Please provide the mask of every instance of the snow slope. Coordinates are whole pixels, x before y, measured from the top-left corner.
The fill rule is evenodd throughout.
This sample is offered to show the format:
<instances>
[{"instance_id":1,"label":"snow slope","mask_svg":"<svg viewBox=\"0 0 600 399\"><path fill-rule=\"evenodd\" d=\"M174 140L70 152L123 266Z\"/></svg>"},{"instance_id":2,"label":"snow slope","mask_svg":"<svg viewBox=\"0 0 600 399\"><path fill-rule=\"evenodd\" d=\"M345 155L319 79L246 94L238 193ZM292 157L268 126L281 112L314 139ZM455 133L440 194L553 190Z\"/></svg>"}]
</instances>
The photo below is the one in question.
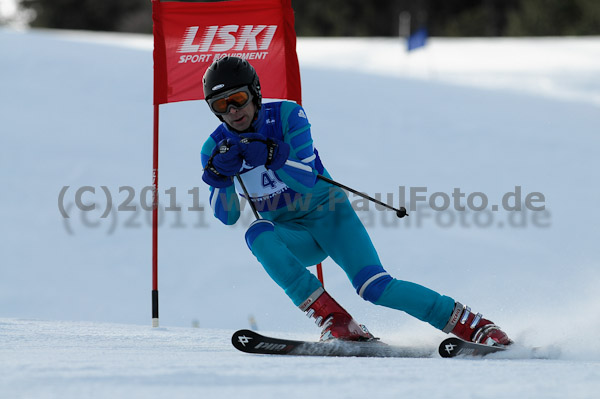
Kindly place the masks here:
<instances>
[{"instance_id":1,"label":"snow slope","mask_svg":"<svg viewBox=\"0 0 600 399\"><path fill-rule=\"evenodd\" d=\"M397 204L399 187L427 187L427 193L484 192L492 204L501 204L502 196L520 186L524 195L538 191L544 195L546 212L436 212L424 207L400 221L380 211L360 212L387 270L396 277L418 282L451 296L492 318L523 344L554 345L563 351L559 361L514 360L450 361L441 360L277 359L236 354L227 342L233 329L248 327L251 315L262 331L311 338L319 332L268 278L243 244L244 227L253 219L248 211L239 226L225 227L204 212L189 211L197 187L200 205L207 207L206 187L200 179L199 149L217 121L200 101L161 106L160 186L162 206L169 207L168 188L174 187L182 212L165 212L159 242L161 330L150 330L150 216L140 209L140 195L151 180L152 122L152 40L146 36L73 32L0 30L0 118L0 176L3 189L0 238L0 388L11 397L136 397L152 392L184 397L200 393L222 398L243 392L255 396L326 394L341 397L409 395L415 397L591 397L598 391L600 348L595 336L600 326L598 227L600 222L595 206L599 198L600 38L494 39L432 39L426 48L407 55L400 43L389 39L300 39L298 45L305 105L323 161L336 180L372 194L392 195ZM326 287L353 315L386 341L433 345L445 335L402 314L361 301L335 264L324 262ZM83 194L83 203L97 203L97 210L82 213L75 204L75 191L88 185L97 191ZM132 187L136 211L115 210L128 198L125 186ZM112 194L114 207L106 218L101 217L107 202L102 187ZM67 186L62 203L70 218L61 217L58 194ZM477 375L476 385L463 381Z\"/></svg>"},{"instance_id":2,"label":"snow slope","mask_svg":"<svg viewBox=\"0 0 600 399\"><path fill-rule=\"evenodd\" d=\"M229 330L195 329L176 327L153 329L140 326L82 322L56 322L1 319L0 326L3 338L0 350L2 355L0 381L3 398L134 398L161 397L183 398L196 397L229 398L242 396L252 398L309 398L313 397L358 398L370 397L383 398L501 398L512 397L541 398L562 398L567 392L569 398L592 398L600 386L597 361L532 360L400 359L328 358L254 356L234 352L229 341Z\"/></svg>"}]
</instances>

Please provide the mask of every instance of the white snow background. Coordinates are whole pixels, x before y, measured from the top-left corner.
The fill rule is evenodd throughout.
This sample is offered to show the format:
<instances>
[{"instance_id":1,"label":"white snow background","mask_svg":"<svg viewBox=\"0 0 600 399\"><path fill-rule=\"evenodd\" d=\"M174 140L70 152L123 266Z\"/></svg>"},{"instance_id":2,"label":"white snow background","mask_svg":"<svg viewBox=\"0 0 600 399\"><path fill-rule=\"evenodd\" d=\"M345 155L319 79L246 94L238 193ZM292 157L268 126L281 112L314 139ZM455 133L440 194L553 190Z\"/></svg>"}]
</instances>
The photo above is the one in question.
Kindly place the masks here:
<instances>
[{"instance_id":1,"label":"white snow background","mask_svg":"<svg viewBox=\"0 0 600 399\"><path fill-rule=\"evenodd\" d=\"M152 178L152 40L150 36L33 30L23 32L1 29L0 34L0 171L2 194L0 213L0 398L273 397L552 398L593 398L600 389L600 294L599 249L600 38L486 39L431 39L427 47L408 55L398 39L298 39L298 49L303 85L303 101L323 162L336 180L372 195L391 193L397 206L399 187L427 187L427 197L436 192L485 193L490 201L487 212L435 212L424 207L399 221L391 212L360 212L387 270L397 278L421 283L471 306L503 327L519 344L559 348L561 355L554 360L512 359L508 355L479 359L417 359L283 358L238 353L229 343L232 331L248 327L252 316L261 332L297 338L317 339L319 331L268 277L244 244L245 227L253 220L247 209L239 226L224 227L208 212L189 211L197 187L199 204L209 209L206 185L201 180L200 147L218 122L201 101L161 105L159 186L163 208L170 205L169 187L182 211L164 212L159 237L160 328L150 328L151 238L148 212L140 210L140 197ZM329 259L324 262L325 287L360 321L385 342L434 348L446 335L404 314L362 302L341 270ZM546 211L509 212L489 209L519 185L524 199L529 192L544 194ZM83 195L84 204L97 203L96 211L82 212L75 204L76 190L87 185L96 189ZM116 210L129 197L123 186L133 188L136 211ZM102 219L107 200L102 185L112 195L113 209ZM65 219L59 211L59 192L69 186L61 203L71 218Z\"/></svg>"}]
</instances>

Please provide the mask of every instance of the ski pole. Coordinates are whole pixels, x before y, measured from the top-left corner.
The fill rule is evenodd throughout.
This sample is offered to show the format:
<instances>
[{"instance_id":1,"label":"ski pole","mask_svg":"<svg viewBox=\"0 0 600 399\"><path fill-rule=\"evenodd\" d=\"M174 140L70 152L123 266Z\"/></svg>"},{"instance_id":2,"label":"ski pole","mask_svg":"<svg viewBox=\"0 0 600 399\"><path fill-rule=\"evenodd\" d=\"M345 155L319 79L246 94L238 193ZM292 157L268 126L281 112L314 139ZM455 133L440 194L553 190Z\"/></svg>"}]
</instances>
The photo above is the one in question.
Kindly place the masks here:
<instances>
[{"instance_id":1,"label":"ski pole","mask_svg":"<svg viewBox=\"0 0 600 399\"><path fill-rule=\"evenodd\" d=\"M319 174L317 178L353 193L371 201L384 207L392 210L396 211L396 215L399 219L410 215L406 211L406 207L401 207L398 209L383 202L378 200L358 191L324 176Z\"/></svg>"},{"instance_id":2,"label":"ski pole","mask_svg":"<svg viewBox=\"0 0 600 399\"><path fill-rule=\"evenodd\" d=\"M255 205L252 201L245 185L239 173L238 172L235 176L237 179L242 189L248 203L249 203L254 215L257 220L261 219L261 218L255 206Z\"/></svg>"}]
</instances>

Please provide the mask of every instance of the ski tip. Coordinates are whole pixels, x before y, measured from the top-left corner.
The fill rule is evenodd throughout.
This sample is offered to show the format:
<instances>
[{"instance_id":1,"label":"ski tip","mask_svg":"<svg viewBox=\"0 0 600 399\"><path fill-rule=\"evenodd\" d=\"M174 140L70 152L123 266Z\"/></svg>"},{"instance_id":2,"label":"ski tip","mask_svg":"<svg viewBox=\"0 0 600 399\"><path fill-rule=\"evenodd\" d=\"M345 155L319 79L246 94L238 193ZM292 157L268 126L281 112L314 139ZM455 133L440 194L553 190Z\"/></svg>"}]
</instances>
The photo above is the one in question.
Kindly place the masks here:
<instances>
[{"instance_id":1,"label":"ski tip","mask_svg":"<svg viewBox=\"0 0 600 399\"><path fill-rule=\"evenodd\" d=\"M240 329L242 330L237 330L237 331L233 333L234 338L235 336L247 334L256 335L257 333L251 330L245 329Z\"/></svg>"},{"instance_id":2,"label":"ski tip","mask_svg":"<svg viewBox=\"0 0 600 399\"><path fill-rule=\"evenodd\" d=\"M457 338L448 338L440 343L438 350L439 355L444 358L448 358L456 356L462 342L464 342Z\"/></svg>"},{"instance_id":3,"label":"ski tip","mask_svg":"<svg viewBox=\"0 0 600 399\"><path fill-rule=\"evenodd\" d=\"M253 331L247 329L243 329L237 331L233 333L231 340L233 346L239 350L243 351L247 351L246 346L252 338L254 338L259 335Z\"/></svg>"},{"instance_id":4,"label":"ski tip","mask_svg":"<svg viewBox=\"0 0 600 399\"><path fill-rule=\"evenodd\" d=\"M486 345L462 340L462 339L453 337L445 339L439 346L438 352L441 357L446 358L452 358L460 355L473 356L484 356L493 353L506 350L506 346L496 345Z\"/></svg>"}]
</instances>

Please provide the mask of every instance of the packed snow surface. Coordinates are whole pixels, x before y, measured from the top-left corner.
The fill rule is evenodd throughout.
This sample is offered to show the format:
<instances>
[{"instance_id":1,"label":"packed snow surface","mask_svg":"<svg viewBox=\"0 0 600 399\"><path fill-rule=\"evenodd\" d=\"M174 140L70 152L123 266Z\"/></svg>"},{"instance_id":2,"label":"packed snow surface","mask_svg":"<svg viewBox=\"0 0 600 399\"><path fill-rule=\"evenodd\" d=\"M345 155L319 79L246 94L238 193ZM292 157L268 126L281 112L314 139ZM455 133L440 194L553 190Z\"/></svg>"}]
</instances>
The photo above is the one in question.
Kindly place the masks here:
<instances>
[{"instance_id":1,"label":"packed snow surface","mask_svg":"<svg viewBox=\"0 0 600 399\"><path fill-rule=\"evenodd\" d=\"M411 190L427 199L402 220L350 196L372 238L386 269L395 277L420 283L465 303L501 325L520 345L552 348L553 359L525 359L507 355L478 359L400 359L258 357L237 352L229 342L233 330L255 325L262 333L315 340L319 331L268 277L244 244L244 233L253 216L247 209L238 225L226 228L211 216L206 185L201 181L200 146L218 122L201 101L161 105L159 189L162 211L159 245L160 328L150 328L151 250L149 213L142 208L149 203L152 174L152 40L151 36L34 30L20 32L0 29L0 117L0 174L3 193L0 211L0 397L15 398L258 397L566 398L593 398L600 390L600 271L599 233L600 165L600 38L484 39L431 39L426 47L409 54L396 39L299 39L298 50L303 86L303 103L312 126L314 141L331 175L340 182L398 205L403 191L408 205ZM330 260L324 261L325 287L361 322L386 343L435 347L446 335L406 315L361 301L342 271ZM434 210L458 188L460 205L480 206L484 194L489 205L484 211ZM508 211L501 198L525 200L529 194L538 210ZM108 191L113 205L106 213Z\"/></svg>"}]
</instances>

